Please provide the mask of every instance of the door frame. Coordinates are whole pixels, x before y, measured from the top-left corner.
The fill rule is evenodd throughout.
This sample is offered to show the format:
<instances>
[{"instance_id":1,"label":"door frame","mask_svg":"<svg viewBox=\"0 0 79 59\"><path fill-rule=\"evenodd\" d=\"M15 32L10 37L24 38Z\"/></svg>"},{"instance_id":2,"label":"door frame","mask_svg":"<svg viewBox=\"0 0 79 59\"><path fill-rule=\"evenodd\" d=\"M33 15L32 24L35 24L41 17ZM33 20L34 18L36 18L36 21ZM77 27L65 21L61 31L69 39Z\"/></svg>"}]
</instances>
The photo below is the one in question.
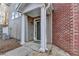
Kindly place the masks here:
<instances>
[{"instance_id":1,"label":"door frame","mask_svg":"<svg viewBox=\"0 0 79 59\"><path fill-rule=\"evenodd\" d=\"M37 39L37 22L41 21L40 20L40 18L35 18L34 21L34 41L41 41ZM37 20L37 21L36 22L36 20Z\"/></svg>"}]
</instances>

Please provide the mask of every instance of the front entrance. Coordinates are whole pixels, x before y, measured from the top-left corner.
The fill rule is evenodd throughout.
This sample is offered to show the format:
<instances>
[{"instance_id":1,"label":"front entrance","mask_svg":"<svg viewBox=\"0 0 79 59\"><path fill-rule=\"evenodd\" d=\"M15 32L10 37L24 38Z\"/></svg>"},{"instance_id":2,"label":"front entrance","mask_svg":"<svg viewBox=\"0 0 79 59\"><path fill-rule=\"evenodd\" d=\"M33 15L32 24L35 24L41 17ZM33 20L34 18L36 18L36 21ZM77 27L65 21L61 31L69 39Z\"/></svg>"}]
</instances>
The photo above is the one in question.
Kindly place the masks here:
<instances>
[{"instance_id":1,"label":"front entrance","mask_svg":"<svg viewBox=\"0 0 79 59\"><path fill-rule=\"evenodd\" d=\"M34 40L36 41L40 41L40 19L34 19Z\"/></svg>"}]
</instances>

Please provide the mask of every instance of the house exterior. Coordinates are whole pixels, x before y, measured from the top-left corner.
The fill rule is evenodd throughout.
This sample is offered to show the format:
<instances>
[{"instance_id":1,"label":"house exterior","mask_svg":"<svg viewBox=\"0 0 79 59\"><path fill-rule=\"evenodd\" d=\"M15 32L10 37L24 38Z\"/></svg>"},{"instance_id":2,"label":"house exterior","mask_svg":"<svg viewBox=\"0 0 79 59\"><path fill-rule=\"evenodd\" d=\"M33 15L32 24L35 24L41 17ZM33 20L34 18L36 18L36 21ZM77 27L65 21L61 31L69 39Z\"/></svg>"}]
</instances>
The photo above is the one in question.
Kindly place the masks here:
<instances>
[{"instance_id":1,"label":"house exterior","mask_svg":"<svg viewBox=\"0 0 79 59\"><path fill-rule=\"evenodd\" d=\"M64 4L56 3L46 3L48 4L44 3L14 3L16 4L11 4L9 7L9 23L8 32L9 36L17 39L21 45L23 45L28 42L31 41L35 41L40 42L40 47L38 51L45 52L47 49L48 51L47 44L49 44L53 45L53 44L61 48L65 51L69 53L71 55L79 55L79 31L78 33L79 29L79 25L78 21L79 22L78 18L79 14L79 4L69 3L62 3Z\"/></svg>"}]
</instances>

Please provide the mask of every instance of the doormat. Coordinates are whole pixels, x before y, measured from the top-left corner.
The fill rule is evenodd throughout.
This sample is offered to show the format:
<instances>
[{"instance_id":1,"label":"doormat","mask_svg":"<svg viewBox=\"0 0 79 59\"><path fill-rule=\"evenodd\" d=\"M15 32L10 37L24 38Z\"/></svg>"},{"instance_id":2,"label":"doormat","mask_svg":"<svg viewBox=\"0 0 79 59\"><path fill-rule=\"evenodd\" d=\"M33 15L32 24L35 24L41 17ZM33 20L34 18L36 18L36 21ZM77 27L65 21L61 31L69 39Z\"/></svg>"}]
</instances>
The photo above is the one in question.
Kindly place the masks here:
<instances>
[{"instance_id":1,"label":"doormat","mask_svg":"<svg viewBox=\"0 0 79 59\"><path fill-rule=\"evenodd\" d=\"M40 44L40 41L34 41L34 43Z\"/></svg>"}]
</instances>

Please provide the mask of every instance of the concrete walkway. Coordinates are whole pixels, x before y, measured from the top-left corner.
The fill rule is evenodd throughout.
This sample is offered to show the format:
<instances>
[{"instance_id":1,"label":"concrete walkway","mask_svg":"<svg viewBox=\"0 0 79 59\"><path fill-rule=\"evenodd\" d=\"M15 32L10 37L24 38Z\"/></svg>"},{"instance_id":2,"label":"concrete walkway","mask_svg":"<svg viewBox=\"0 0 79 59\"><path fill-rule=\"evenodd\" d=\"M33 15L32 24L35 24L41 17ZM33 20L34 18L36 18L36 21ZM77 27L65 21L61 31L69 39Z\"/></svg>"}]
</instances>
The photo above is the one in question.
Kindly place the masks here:
<instances>
[{"instance_id":1,"label":"concrete walkway","mask_svg":"<svg viewBox=\"0 0 79 59\"><path fill-rule=\"evenodd\" d=\"M54 45L52 46L52 50L50 51L51 53L52 54L46 53L42 53L38 51L40 47L40 45L36 43L32 42L26 42L26 44L24 44L24 45L20 47L10 51L0 56L49 56L47 55L52 56L68 56L70 55L66 52L65 52L59 48ZM51 45L49 44L48 43L48 47L49 51L51 49Z\"/></svg>"}]
</instances>

